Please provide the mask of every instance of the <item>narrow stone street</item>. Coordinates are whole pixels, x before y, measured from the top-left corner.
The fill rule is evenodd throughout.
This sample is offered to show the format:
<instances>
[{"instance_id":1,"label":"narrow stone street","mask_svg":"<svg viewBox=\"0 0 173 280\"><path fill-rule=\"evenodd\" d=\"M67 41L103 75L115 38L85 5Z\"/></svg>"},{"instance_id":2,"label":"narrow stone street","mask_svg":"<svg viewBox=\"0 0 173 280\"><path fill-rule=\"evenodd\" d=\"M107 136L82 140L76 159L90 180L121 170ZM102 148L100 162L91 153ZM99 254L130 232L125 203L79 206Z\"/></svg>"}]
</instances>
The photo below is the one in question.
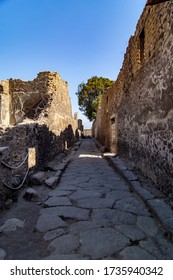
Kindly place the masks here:
<instances>
[{"instance_id":1,"label":"narrow stone street","mask_svg":"<svg viewBox=\"0 0 173 280\"><path fill-rule=\"evenodd\" d=\"M31 218L34 210L33 220L30 224L31 234L26 239L23 232L25 227L16 230L13 234L13 244L9 242L10 234L0 233L0 248L4 249L6 253L6 259L12 258L33 259L55 259L59 260L68 259L118 259L132 260L151 259L173 259L173 244L165 237L165 233L140 198L131 190L126 182L122 179L102 156L102 154L92 139L85 139L71 158L55 189L51 190L46 194L44 202L40 207L31 202L27 202L30 208ZM25 246L27 241L27 249L23 250L20 256L21 250L17 253L17 247ZM15 243L15 238L18 234L17 245ZM3 239L6 245L4 248L3 244ZM22 243L21 239L26 241ZM13 253L16 249L16 255Z\"/></svg>"}]
</instances>

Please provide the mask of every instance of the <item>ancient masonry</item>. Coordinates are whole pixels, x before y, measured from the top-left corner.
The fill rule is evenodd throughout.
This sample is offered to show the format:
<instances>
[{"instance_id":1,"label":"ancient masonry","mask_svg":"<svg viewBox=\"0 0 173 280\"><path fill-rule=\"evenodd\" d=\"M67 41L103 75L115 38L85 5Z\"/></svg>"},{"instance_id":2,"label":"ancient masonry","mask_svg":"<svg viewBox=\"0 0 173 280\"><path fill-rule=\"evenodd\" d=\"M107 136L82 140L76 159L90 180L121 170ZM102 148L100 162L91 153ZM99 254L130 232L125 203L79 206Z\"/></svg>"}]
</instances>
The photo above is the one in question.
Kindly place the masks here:
<instances>
[{"instance_id":1,"label":"ancient masonry","mask_svg":"<svg viewBox=\"0 0 173 280\"><path fill-rule=\"evenodd\" d=\"M173 19L173 1L147 1L156 5L146 6L138 22L134 36L130 38L128 47L126 51L122 68L115 83L103 94L101 106L98 111L96 120L93 126L93 133L108 150L125 156L132 160L137 168L150 178L169 196L173 198Z\"/></svg>"},{"instance_id":2,"label":"ancient masonry","mask_svg":"<svg viewBox=\"0 0 173 280\"><path fill-rule=\"evenodd\" d=\"M11 185L21 181L26 170L43 169L46 163L56 155L66 150L73 145L75 140L78 139L83 128L81 120L78 120L78 116L76 112L73 118L72 114L71 103L68 93L68 84L62 80L59 74L55 72L40 72L37 77L32 81L22 81L18 79L14 79L5 80L0 82L0 169L0 190L1 194L0 201L7 194L2 191L4 189L1 182ZM11 170L8 166L17 167L24 161L20 170L15 168ZM5 162L7 166L1 163Z\"/></svg>"}]
</instances>

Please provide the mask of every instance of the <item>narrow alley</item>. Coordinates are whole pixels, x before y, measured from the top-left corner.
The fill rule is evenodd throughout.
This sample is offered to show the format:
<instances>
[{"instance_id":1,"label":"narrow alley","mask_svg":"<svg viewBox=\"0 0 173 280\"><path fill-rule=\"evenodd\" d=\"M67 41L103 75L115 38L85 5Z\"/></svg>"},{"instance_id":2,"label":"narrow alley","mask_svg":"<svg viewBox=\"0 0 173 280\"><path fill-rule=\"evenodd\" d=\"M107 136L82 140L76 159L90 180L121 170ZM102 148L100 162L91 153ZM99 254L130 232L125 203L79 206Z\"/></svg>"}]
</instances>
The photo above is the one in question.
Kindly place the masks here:
<instances>
[{"instance_id":1,"label":"narrow alley","mask_svg":"<svg viewBox=\"0 0 173 280\"><path fill-rule=\"evenodd\" d=\"M143 202L130 188L123 178L121 178L103 157L101 151L97 148L93 139L84 139L78 149L72 156L66 168L62 174L60 181L52 191L44 185L40 186L31 186L45 199L41 204L34 202L28 202L21 196L19 200L10 209L3 213L0 222L0 250L4 252L4 259L52 259L56 260L71 259L77 260L84 259L118 259L131 260L154 259L173 259L173 243L167 239L164 231ZM15 230L7 228L7 231L2 225L5 220L15 218L22 220L24 226L19 226Z\"/></svg>"}]
</instances>

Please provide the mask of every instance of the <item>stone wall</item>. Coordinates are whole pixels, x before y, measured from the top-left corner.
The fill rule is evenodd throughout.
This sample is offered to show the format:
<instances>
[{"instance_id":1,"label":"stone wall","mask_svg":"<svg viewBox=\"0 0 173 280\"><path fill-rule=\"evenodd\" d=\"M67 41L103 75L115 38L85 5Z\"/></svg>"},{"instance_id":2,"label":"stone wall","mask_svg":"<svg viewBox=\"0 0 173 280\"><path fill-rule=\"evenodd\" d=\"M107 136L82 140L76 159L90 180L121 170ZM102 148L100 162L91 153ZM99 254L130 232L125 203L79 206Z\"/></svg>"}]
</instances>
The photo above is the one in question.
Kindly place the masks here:
<instances>
[{"instance_id":1,"label":"stone wall","mask_svg":"<svg viewBox=\"0 0 173 280\"><path fill-rule=\"evenodd\" d=\"M47 162L53 159L56 155L73 146L79 136L78 121L78 117L76 113L74 118L72 115L71 102L68 93L68 83L63 81L58 73L54 72L42 72L32 81L22 81L18 79L12 80L1 81L0 86L0 100L1 104L0 109L1 116L0 133L0 160L11 166L18 166L28 154L29 155L25 163L18 169L9 169L0 162L0 192L5 197L2 181L11 186L19 184L22 180L27 170L43 170Z\"/></svg>"},{"instance_id":2,"label":"stone wall","mask_svg":"<svg viewBox=\"0 0 173 280\"><path fill-rule=\"evenodd\" d=\"M129 44L124 59L123 65L116 82L103 94L101 106L98 111L96 121L93 127L94 133L104 146L108 150L121 154L133 160L135 164L143 173L154 181L170 198L173 194L173 128L172 124L173 114L173 20L173 1L167 1L158 5L150 6L146 6L138 22L134 36L130 37Z\"/></svg>"},{"instance_id":3,"label":"stone wall","mask_svg":"<svg viewBox=\"0 0 173 280\"><path fill-rule=\"evenodd\" d=\"M24 81L17 79L11 79L0 82L1 86L0 91L2 107L1 112L1 123L5 125L14 125L21 122L25 119L30 119L39 121L43 122L47 124L51 131L55 132L56 134L66 127L70 123L74 122L72 115L71 103L70 98L68 94L68 86L67 82L63 81L60 76L57 72L50 72L48 71L39 73L37 77L32 81Z\"/></svg>"}]
</instances>

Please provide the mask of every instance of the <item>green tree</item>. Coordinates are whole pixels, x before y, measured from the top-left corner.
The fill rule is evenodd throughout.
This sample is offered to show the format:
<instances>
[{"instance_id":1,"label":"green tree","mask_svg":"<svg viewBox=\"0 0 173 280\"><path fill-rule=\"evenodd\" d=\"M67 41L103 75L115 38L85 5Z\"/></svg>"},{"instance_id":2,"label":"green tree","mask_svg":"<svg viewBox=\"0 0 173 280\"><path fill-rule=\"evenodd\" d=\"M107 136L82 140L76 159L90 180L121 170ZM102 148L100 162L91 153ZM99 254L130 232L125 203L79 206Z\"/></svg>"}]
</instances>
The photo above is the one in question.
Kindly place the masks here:
<instances>
[{"instance_id":1,"label":"green tree","mask_svg":"<svg viewBox=\"0 0 173 280\"><path fill-rule=\"evenodd\" d=\"M81 82L83 83L79 84L76 94L78 97L78 102L79 108L90 121L91 121L95 120L98 107L101 100L102 93L109 87L112 85L113 81L112 81L107 78L106 78L94 76L89 79L88 79L87 83Z\"/></svg>"}]
</instances>

